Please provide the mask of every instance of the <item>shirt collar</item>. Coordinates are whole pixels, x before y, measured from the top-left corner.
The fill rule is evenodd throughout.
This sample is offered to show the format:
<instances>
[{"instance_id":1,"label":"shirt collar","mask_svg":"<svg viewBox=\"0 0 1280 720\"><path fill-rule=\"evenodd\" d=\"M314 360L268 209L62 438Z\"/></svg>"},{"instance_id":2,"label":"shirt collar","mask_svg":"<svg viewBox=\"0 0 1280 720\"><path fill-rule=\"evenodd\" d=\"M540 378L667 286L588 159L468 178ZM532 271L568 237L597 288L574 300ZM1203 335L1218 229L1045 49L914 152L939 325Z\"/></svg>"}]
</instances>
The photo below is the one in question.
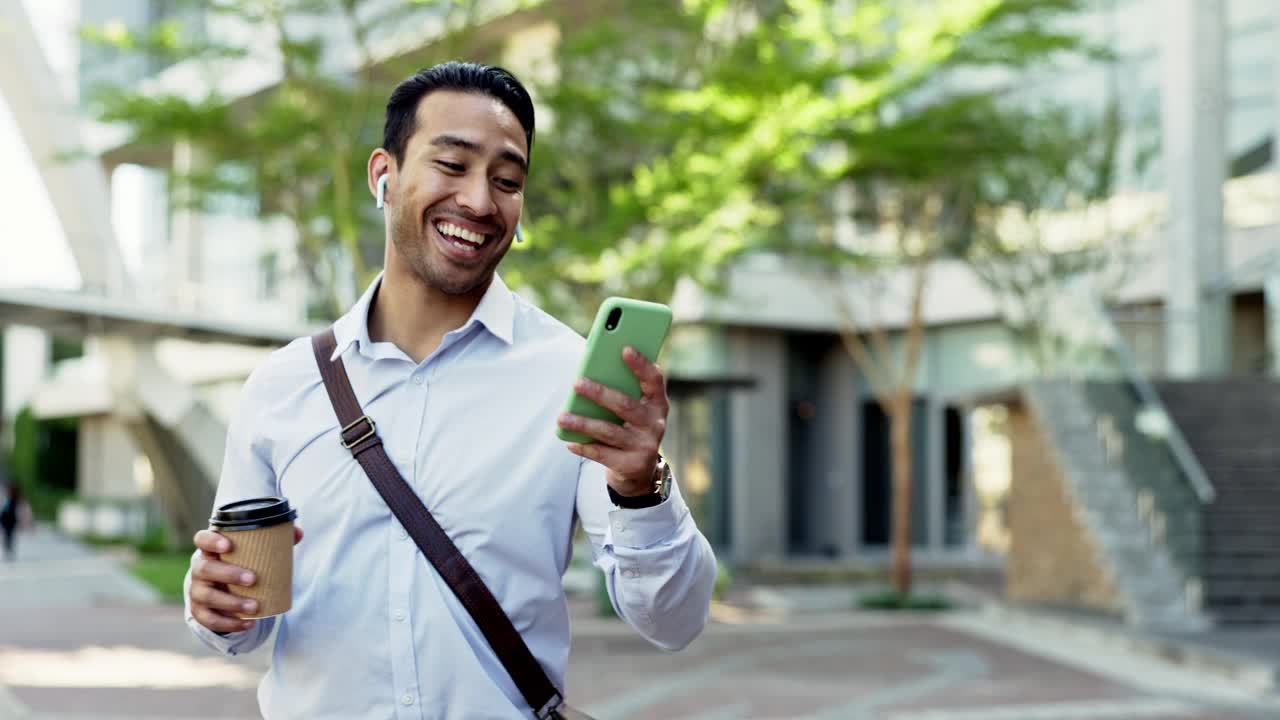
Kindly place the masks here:
<instances>
[{"instance_id":1,"label":"shirt collar","mask_svg":"<svg viewBox=\"0 0 1280 720\"><path fill-rule=\"evenodd\" d=\"M495 272L491 283L467 324L475 321L481 323L493 335L508 345L512 345L515 307L514 296L499 275Z\"/></svg>"},{"instance_id":2,"label":"shirt collar","mask_svg":"<svg viewBox=\"0 0 1280 720\"><path fill-rule=\"evenodd\" d=\"M513 294L505 284L499 275L495 272L492 282L469 319L460 329L465 330L478 321L493 335L509 345L513 342L513 332L515 304ZM368 318L370 307L383 278L381 271L352 308L334 323L334 332L337 343L330 359L335 360L355 343L363 350L369 350L373 344L368 333Z\"/></svg>"}]
</instances>

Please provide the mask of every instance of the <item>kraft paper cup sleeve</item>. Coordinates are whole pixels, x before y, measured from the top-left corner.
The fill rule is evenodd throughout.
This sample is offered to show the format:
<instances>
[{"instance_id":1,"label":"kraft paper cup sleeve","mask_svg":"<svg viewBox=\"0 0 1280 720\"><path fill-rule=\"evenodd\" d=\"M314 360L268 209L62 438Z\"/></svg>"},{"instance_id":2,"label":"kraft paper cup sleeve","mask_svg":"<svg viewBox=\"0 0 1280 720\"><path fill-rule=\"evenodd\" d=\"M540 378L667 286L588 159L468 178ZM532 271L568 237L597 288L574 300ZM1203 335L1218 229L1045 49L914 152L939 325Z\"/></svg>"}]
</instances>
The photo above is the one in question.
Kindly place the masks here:
<instances>
[{"instance_id":1,"label":"kraft paper cup sleeve","mask_svg":"<svg viewBox=\"0 0 1280 720\"><path fill-rule=\"evenodd\" d=\"M241 531L236 531L226 528L216 530L226 536L233 544L232 550L221 555L222 561L254 571L256 578L255 584L250 587L232 584L228 585L229 592L238 596L257 600L260 608L254 614L234 613L243 619L258 619L281 614L291 609L291 597L294 537L293 522L289 521L267 527Z\"/></svg>"}]
</instances>

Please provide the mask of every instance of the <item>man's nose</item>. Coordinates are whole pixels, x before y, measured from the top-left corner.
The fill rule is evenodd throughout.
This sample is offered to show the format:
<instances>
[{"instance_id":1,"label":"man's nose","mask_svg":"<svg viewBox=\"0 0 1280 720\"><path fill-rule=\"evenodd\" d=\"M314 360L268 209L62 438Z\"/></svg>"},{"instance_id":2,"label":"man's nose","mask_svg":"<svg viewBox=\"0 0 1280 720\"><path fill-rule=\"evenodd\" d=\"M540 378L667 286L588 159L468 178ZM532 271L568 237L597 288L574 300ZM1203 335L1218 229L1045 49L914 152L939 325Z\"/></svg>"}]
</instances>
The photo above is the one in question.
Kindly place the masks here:
<instances>
[{"instance_id":1,"label":"man's nose","mask_svg":"<svg viewBox=\"0 0 1280 720\"><path fill-rule=\"evenodd\" d=\"M497 207L493 198L491 185L487 177L482 174L473 174L466 177L456 197L456 201L461 208L479 217L486 217L496 213Z\"/></svg>"}]
</instances>

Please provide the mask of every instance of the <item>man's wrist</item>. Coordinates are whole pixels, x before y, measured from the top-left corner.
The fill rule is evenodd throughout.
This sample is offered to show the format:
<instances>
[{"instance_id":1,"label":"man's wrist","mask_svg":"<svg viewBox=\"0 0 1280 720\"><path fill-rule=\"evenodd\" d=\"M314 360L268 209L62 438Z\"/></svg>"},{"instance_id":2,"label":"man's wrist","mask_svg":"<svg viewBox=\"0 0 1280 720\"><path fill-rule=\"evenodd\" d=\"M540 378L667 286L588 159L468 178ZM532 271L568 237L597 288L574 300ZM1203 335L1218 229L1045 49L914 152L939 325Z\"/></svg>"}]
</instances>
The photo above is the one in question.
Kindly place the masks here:
<instances>
[{"instance_id":1,"label":"man's wrist","mask_svg":"<svg viewBox=\"0 0 1280 720\"><path fill-rule=\"evenodd\" d=\"M626 509L638 509L656 506L666 500L670 490L671 472L664 459L660 455L654 468L648 488L637 494L626 494L619 491L611 484L607 484L607 489L611 500L616 506Z\"/></svg>"},{"instance_id":2,"label":"man's wrist","mask_svg":"<svg viewBox=\"0 0 1280 720\"><path fill-rule=\"evenodd\" d=\"M658 486L658 481L661 470L662 459L660 454L649 475L641 479L634 480L625 478L610 470L606 477L608 486L612 493L624 497L643 497L652 493Z\"/></svg>"}]
</instances>

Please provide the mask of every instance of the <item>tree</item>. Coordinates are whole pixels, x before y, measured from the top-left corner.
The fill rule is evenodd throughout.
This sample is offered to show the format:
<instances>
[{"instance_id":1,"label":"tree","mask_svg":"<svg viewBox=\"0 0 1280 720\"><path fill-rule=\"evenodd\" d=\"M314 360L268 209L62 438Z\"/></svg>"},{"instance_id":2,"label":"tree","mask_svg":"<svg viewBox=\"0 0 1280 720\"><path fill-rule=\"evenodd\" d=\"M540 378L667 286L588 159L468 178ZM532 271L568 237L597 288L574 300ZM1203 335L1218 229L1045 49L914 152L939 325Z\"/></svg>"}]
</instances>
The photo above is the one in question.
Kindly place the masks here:
<instances>
[{"instance_id":1,"label":"tree","mask_svg":"<svg viewBox=\"0 0 1280 720\"><path fill-rule=\"evenodd\" d=\"M1127 128L1116 100L1112 99L1097 118L1062 112L1046 113L1032 130L1036 134L1035 153L1025 158L1013 158L990 170L982 188L982 208L975 216L964 260L995 297L1005 323L1037 374L1048 375L1078 367L1094 349L1073 336L1069 323L1056 318L1054 312L1064 307L1063 299L1078 281L1089 282L1089 290L1103 300L1121 287L1138 260L1135 239L1140 231L1152 225L1153 213L1135 194L1118 194L1117 174L1129 166L1140 176L1152 154L1154 134L1141 127ZM1120 145L1126 134L1135 135L1137 149L1132 159L1120 157Z\"/></svg>"},{"instance_id":2,"label":"tree","mask_svg":"<svg viewBox=\"0 0 1280 720\"><path fill-rule=\"evenodd\" d=\"M16 484L30 503L34 514L43 521L55 522L58 504L75 493L77 475L75 446L78 420L65 418L38 420L29 407L24 407L13 420L13 444L6 459L7 481Z\"/></svg>"},{"instance_id":3,"label":"tree","mask_svg":"<svg viewBox=\"0 0 1280 720\"><path fill-rule=\"evenodd\" d=\"M582 7L571 2L544 15L561 21L556 76L534 89L542 110L524 220L531 242L517 246L503 269L513 286L533 289L543 305L582 328L600 295L617 292L665 298L682 277L716 288L727 270L747 252L774 252L836 274L907 268L912 279L906 339L897 355L846 312L845 342L893 424L894 583L904 595L910 588L910 395L923 334L921 304L931 262L963 253L984 200L975 185L988 170L1036 153L1028 131L1043 111L1008 98L1006 87L1019 72L1086 49L1078 36L1058 29L1057 18L1083 8L1083 0L672 0L658 3L617 3L588 23L571 14ZM360 283L381 243L367 204L350 201L364 191L361 169L368 150L378 144L370 106L402 74L383 71L390 64L361 62L356 76L335 78L324 72L325 41L292 33L289 18L331 10L334 2L225 0L214 9L275 28L284 81L264 97L233 104L216 92L195 101L116 88L100 101L98 116L131 125L136 141L168 143L177 138L202 146L208 172L188 174L193 189L220 188L264 197L263 213L285 212L295 225L314 283L332 289L347 262ZM205 46L175 31L115 43L221 62L245 49ZM875 242L846 243L837 237L833 187L852 188L861 224L875 229ZM369 58L369 7L347 0L339 4L363 58ZM471 56L486 59L467 23L457 21L453 46L478 48ZM437 45L407 55L416 66L443 56Z\"/></svg>"},{"instance_id":4,"label":"tree","mask_svg":"<svg viewBox=\"0 0 1280 720\"><path fill-rule=\"evenodd\" d=\"M83 28L83 38L106 49L108 56L143 58L153 65L183 64L198 69L202 87L161 90L133 83L101 82L91 89L88 111L95 119L127 128L129 144L174 159L169 185L172 205L181 208L203 208L227 195L253 199L261 217L286 216L297 234L297 251L316 297L312 314L332 319L346 307L343 289L363 287L372 277L382 258L381 216L369 205L364 168L370 151L381 144L382 115L388 90L421 66L454 57L462 47L475 46L481 17L479 0L423 0L390 4L368 0L220 0L185 3L196 10L134 32L120 24ZM275 70L280 82L249 97L237 97L224 81L235 76L236 63L248 59ZM237 42L207 39L194 19L204 18L260 31L239 34ZM395 51L399 28L429 25L428 19L437 18L440 35ZM265 52L257 40L265 34L271 45ZM335 27L345 36L335 41Z\"/></svg>"},{"instance_id":5,"label":"tree","mask_svg":"<svg viewBox=\"0 0 1280 720\"><path fill-rule=\"evenodd\" d=\"M579 276L661 298L681 276L715 287L723 271L747 252L771 252L787 256L841 282L851 273L908 272L908 318L899 350L893 351L886 329L855 317L843 292L832 292L832 301L845 323L841 338L891 422L893 469L893 581L899 594L910 590L911 398L923 335L922 303L933 261L964 255L988 199L979 187L994 171L1037 156L1041 149L1032 130L1048 110L1010 99L1007 88L1020 72L1052 62L1064 53L1094 53L1077 35L1057 29L1060 16L1083 9L1078 0L951 0L940 2L690 0L684 4L691 35L673 23L662 29L663 50L649 63L633 64L625 84L584 74L563 81L562 96L575 99L557 110L587 114L595 127L643 127L645 141L628 146L622 165L634 165L621 183L613 170L584 179L558 177L586 205L603 208L597 249L574 255ZM852 243L838 236L834 188L851 189L857 210L853 220L873 230ZM585 47L587 62L599 60L599 48Z\"/></svg>"}]
</instances>

